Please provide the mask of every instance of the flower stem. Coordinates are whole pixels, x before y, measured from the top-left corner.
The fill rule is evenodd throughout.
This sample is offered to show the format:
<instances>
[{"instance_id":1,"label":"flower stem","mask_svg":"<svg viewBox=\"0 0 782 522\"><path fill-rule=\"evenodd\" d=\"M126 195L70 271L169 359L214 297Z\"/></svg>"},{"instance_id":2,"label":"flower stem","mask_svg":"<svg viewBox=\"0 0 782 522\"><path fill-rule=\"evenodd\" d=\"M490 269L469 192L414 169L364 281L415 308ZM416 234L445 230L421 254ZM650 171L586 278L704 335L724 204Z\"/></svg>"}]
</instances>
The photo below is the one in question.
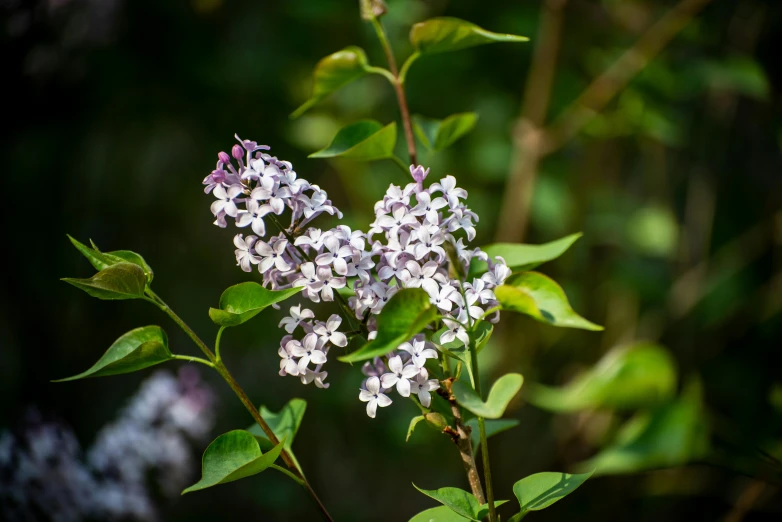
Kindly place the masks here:
<instances>
[{"instance_id":1,"label":"flower stem","mask_svg":"<svg viewBox=\"0 0 782 522\"><path fill-rule=\"evenodd\" d=\"M208 358L209 362L228 384L273 445L279 445L279 440L258 410L222 362L197 335L166 303L149 288L145 290L149 298L182 329ZM334 521L302 473L289 453L284 448L281 453L281 457L291 472L291 475L295 475L300 480L297 480L308 492L324 520L328 522Z\"/></svg>"},{"instance_id":2,"label":"flower stem","mask_svg":"<svg viewBox=\"0 0 782 522\"><path fill-rule=\"evenodd\" d=\"M182 360L190 362L197 362L205 365L210 367L214 369L216 367L212 363L204 359L197 357L188 356L182 355L178 355L174 354L173 357L175 359Z\"/></svg>"},{"instance_id":3,"label":"flower stem","mask_svg":"<svg viewBox=\"0 0 782 522\"><path fill-rule=\"evenodd\" d=\"M222 334L225 328L224 326L219 328L216 338L215 343L215 351L216 361L219 362L221 361L220 349L220 345Z\"/></svg>"},{"instance_id":4,"label":"flower stem","mask_svg":"<svg viewBox=\"0 0 782 522\"><path fill-rule=\"evenodd\" d=\"M412 128L412 124L404 88L405 77L400 75L393 52L384 29L381 23L377 18L373 16L370 21L384 50L393 79L392 83L398 100L409 156L410 164L417 164L417 156L415 142Z\"/></svg>"},{"instance_id":5,"label":"flower stem","mask_svg":"<svg viewBox=\"0 0 782 522\"><path fill-rule=\"evenodd\" d=\"M487 500L489 508L489 516L490 522L497 522L498 518L494 501L494 496L488 449L487 437L485 427L485 421L483 417L478 416L478 423L481 446L481 453L486 491ZM478 355L473 336L471 330L470 341L470 349L472 368L475 376L474 383L474 388L479 397L483 400L481 391L478 361Z\"/></svg>"}]
</instances>

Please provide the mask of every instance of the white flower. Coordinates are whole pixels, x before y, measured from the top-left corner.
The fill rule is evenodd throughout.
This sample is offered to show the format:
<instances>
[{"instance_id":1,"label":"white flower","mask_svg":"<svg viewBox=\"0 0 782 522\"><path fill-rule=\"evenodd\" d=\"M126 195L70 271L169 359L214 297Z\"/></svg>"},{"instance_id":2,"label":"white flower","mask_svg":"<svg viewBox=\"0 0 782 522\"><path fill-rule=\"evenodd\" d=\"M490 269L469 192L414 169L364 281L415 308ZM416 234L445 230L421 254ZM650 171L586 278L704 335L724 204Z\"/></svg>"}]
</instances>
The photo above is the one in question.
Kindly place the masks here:
<instances>
[{"instance_id":1,"label":"white flower","mask_svg":"<svg viewBox=\"0 0 782 522\"><path fill-rule=\"evenodd\" d=\"M397 392L404 397L410 396L410 383L409 379L419 373L419 369L413 364L403 365L402 361L400 356L396 355L388 359L388 366L391 372L381 375L381 383L383 388L389 389L396 385Z\"/></svg>"},{"instance_id":2,"label":"white flower","mask_svg":"<svg viewBox=\"0 0 782 522\"><path fill-rule=\"evenodd\" d=\"M250 235L245 239L242 234L237 234L234 238L234 243L236 247L235 253L237 261L237 265L241 266L242 270L249 273L252 269L251 264L257 264L261 261L252 254L253 247L258 238L255 236Z\"/></svg>"},{"instance_id":3,"label":"white flower","mask_svg":"<svg viewBox=\"0 0 782 522\"><path fill-rule=\"evenodd\" d=\"M449 175L439 181L441 183L433 183L429 189L432 192L440 191L445 196L451 209L456 208L459 204L459 199L467 199L467 192L463 189L456 187L456 181L454 177Z\"/></svg>"},{"instance_id":4,"label":"white flower","mask_svg":"<svg viewBox=\"0 0 782 522\"><path fill-rule=\"evenodd\" d=\"M342 321L341 317L336 314L332 314L329 318L326 324L319 324L315 326L313 330L315 334L319 335L323 342L328 341L334 345L339 347L343 347L347 345L347 338L344 333L336 331Z\"/></svg>"},{"instance_id":5,"label":"white flower","mask_svg":"<svg viewBox=\"0 0 782 522\"><path fill-rule=\"evenodd\" d=\"M305 245L317 250L321 248L325 239L331 235L329 233L323 234L321 229L309 228L306 235L302 235L296 238L294 242L294 246L301 246Z\"/></svg>"},{"instance_id":6,"label":"white flower","mask_svg":"<svg viewBox=\"0 0 782 522\"><path fill-rule=\"evenodd\" d=\"M465 311L461 309L458 319L444 317L443 321L448 330L441 335L440 340L440 344L446 344L451 342L455 339L459 339L465 346L469 344L469 336L464 326L463 322L467 320L467 316Z\"/></svg>"},{"instance_id":7,"label":"white flower","mask_svg":"<svg viewBox=\"0 0 782 522\"><path fill-rule=\"evenodd\" d=\"M491 269L481 276L482 280L489 285L498 286L502 285L506 279L510 276L511 272L510 268L506 264L502 257L497 257L495 262L491 267Z\"/></svg>"},{"instance_id":8,"label":"white flower","mask_svg":"<svg viewBox=\"0 0 782 522\"><path fill-rule=\"evenodd\" d=\"M254 232L260 236L264 236L266 233L265 225L263 217L273 211L271 205L265 204L261 205L258 201L250 199L247 203L247 211L243 211L239 213L236 219L236 223L237 227L244 227L251 224L251 227Z\"/></svg>"},{"instance_id":9,"label":"white flower","mask_svg":"<svg viewBox=\"0 0 782 522\"><path fill-rule=\"evenodd\" d=\"M326 389L330 386L330 383L326 383L324 382L328 374L328 372L323 371L311 370L307 368L304 373L300 375L300 379L303 384L308 384L314 381L317 388Z\"/></svg>"},{"instance_id":10,"label":"white flower","mask_svg":"<svg viewBox=\"0 0 782 522\"><path fill-rule=\"evenodd\" d=\"M374 376L368 378L365 385L366 389L360 389L359 399L363 402L367 402L366 410L367 414L370 418L375 418L378 405L379 407L388 407L393 402L390 398L381 392L380 378Z\"/></svg>"},{"instance_id":11,"label":"white flower","mask_svg":"<svg viewBox=\"0 0 782 522\"><path fill-rule=\"evenodd\" d=\"M445 285L438 289L440 290L431 288L426 291L430 294L431 303L436 305L441 310L445 312L450 312L455 304L458 306L463 306L463 301L462 297L456 288L450 285Z\"/></svg>"},{"instance_id":12,"label":"white flower","mask_svg":"<svg viewBox=\"0 0 782 522\"><path fill-rule=\"evenodd\" d=\"M300 195L297 199L304 205L303 213L306 218L312 218L316 213L326 212L333 215L338 212L334 207L328 204L326 192L319 189L314 192L312 196L308 197L304 195Z\"/></svg>"},{"instance_id":13,"label":"white flower","mask_svg":"<svg viewBox=\"0 0 782 522\"><path fill-rule=\"evenodd\" d=\"M411 392L417 395L422 405L428 408L431 404L431 396L430 392L439 388L439 382L435 379L428 380L428 373L425 368L421 368L420 372L416 375L414 379L410 381L411 388Z\"/></svg>"},{"instance_id":14,"label":"white flower","mask_svg":"<svg viewBox=\"0 0 782 522\"><path fill-rule=\"evenodd\" d=\"M279 181L265 176L261 181L261 186L257 187L252 191L251 196L253 200L267 201L276 215L282 214L285 207L285 200L292 197L291 190L287 187L281 187Z\"/></svg>"},{"instance_id":15,"label":"white flower","mask_svg":"<svg viewBox=\"0 0 782 522\"><path fill-rule=\"evenodd\" d=\"M437 197L432 200L429 192L423 191L416 194L418 205L412 209L411 214L418 216L424 216L427 221L432 224L438 224L439 220L438 215L438 210L448 205L447 201L441 197Z\"/></svg>"},{"instance_id":16,"label":"white flower","mask_svg":"<svg viewBox=\"0 0 782 522\"><path fill-rule=\"evenodd\" d=\"M392 235L396 234L400 227L408 225L418 224L418 220L412 214L408 213L408 207L401 205L397 205L393 210L391 216L387 215L381 215L377 217L374 226L376 226L386 230Z\"/></svg>"},{"instance_id":17,"label":"white flower","mask_svg":"<svg viewBox=\"0 0 782 522\"><path fill-rule=\"evenodd\" d=\"M312 262L302 263L300 267L301 277L295 280L292 285L294 287L305 287L305 295L314 302L319 302L320 300L319 293L322 289L325 283L317 277L315 266Z\"/></svg>"},{"instance_id":18,"label":"white flower","mask_svg":"<svg viewBox=\"0 0 782 522\"><path fill-rule=\"evenodd\" d=\"M290 338L290 336L285 336L282 340L282 344L278 350L278 354L281 358L280 365L280 370L279 374L282 376L289 375L293 375L295 376L299 374L299 369L298 364L292 351L294 347L301 348L301 343L296 340L285 340Z\"/></svg>"},{"instance_id":19,"label":"white flower","mask_svg":"<svg viewBox=\"0 0 782 522\"><path fill-rule=\"evenodd\" d=\"M347 225L338 225L334 230L334 235L339 239L347 242L350 246L362 252L365 248L366 244L365 238L366 236L361 230L352 231Z\"/></svg>"},{"instance_id":20,"label":"white flower","mask_svg":"<svg viewBox=\"0 0 782 522\"><path fill-rule=\"evenodd\" d=\"M334 297L333 294L333 290L345 287L346 282L344 277L334 277L331 269L327 266L321 266L317 268L317 278L323 282L321 290L321 296L324 301L333 301Z\"/></svg>"},{"instance_id":21,"label":"white flower","mask_svg":"<svg viewBox=\"0 0 782 522\"><path fill-rule=\"evenodd\" d=\"M242 185L233 185L229 187L227 191L222 185L217 185L214 189L213 194L219 199L211 204L211 210L216 218L220 213L224 213L232 217L236 217L238 213L238 208L234 200L237 197L244 191Z\"/></svg>"},{"instance_id":22,"label":"white flower","mask_svg":"<svg viewBox=\"0 0 782 522\"><path fill-rule=\"evenodd\" d=\"M438 283L445 283L446 279L444 275L438 272L439 264L434 261L429 261L422 266L411 260L405 263L405 271L400 274L400 278L403 282L406 288L423 288L432 292L436 291L439 288Z\"/></svg>"},{"instance_id":23,"label":"white flower","mask_svg":"<svg viewBox=\"0 0 782 522\"><path fill-rule=\"evenodd\" d=\"M350 256L350 260L347 261L346 272L344 275L351 277L358 276L365 284L369 282L371 276L369 271L376 265L369 254L357 250Z\"/></svg>"},{"instance_id":24,"label":"white flower","mask_svg":"<svg viewBox=\"0 0 782 522\"><path fill-rule=\"evenodd\" d=\"M436 359L438 356L436 351L430 348L426 348L426 341L419 339L414 339L412 344L407 342L399 346L399 349L408 352L412 357L412 362L418 369L423 368L427 359Z\"/></svg>"},{"instance_id":25,"label":"white flower","mask_svg":"<svg viewBox=\"0 0 782 522\"><path fill-rule=\"evenodd\" d=\"M442 262L446 257L445 251L441 246L445 241L444 235L435 227L421 227L416 234L419 241L414 248L415 256L418 261L430 253L437 254L438 262Z\"/></svg>"},{"instance_id":26,"label":"white flower","mask_svg":"<svg viewBox=\"0 0 782 522\"><path fill-rule=\"evenodd\" d=\"M468 241L472 241L475 238L476 232L472 219L478 216L472 213L472 212L457 208L453 210L453 214L451 219L448 224L448 231L453 232L459 229L464 229L467 235Z\"/></svg>"},{"instance_id":27,"label":"white flower","mask_svg":"<svg viewBox=\"0 0 782 522\"><path fill-rule=\"evenodd\" d=\"M287 239L278 239L272 246L265 242L260 240L256 243L255 248L256 252L262 259L259 265L259 272L264 273L274 266L280 271L285 272L292 268L286 261L283 256L288 243Z\"/></svg>"},{"instance_id":28,"label":"white flower","mask_svg":"<svg viewBox=\"0 0 782 522\"><path fill-rule=\"evenodd\" d=\"M302 309L301 305L291 306L289 311L290 315L282 319L278 325L278 327L283 327L290 335L302 321L314 318L314 313L308 309Z\"/></svg>"},{"instance_id":29,"label":"white flower","mask_svg":"<svg viewBox=\"0 0 782 522\"><path fill-rule=\"evenodd\" d=\"M323 344L317 335L310 333L305 336L301 343L292 345L289 350L294 356L299 357L298 366L299 373L304 373L310 362L317 364L324 364L327 360L326 354L322 350Z\"/></svg>"},{"instance_id":30,"label":"white flower","mask_svg":"<svg viewBox=\"0 0 782 522\"><path fill-rule=\"evenodd\" d=\"M337 274L344 275L347 273L347 264L343 258L351 256L353 252L353 248L349 245L340 246L340 240L334 235L330 235L324 240L323 245L328 251L318 255L315 259L315 263L319 266L324 266L333 265Z\"/></svg>"},{"instance_id":31,"label":"white flower","mask_svg":"<svg viewBox=\"0 0 782 522\"><path fill-rule=\"evenodd\" d=\"M395 293L399 291L400 287L396 286L390 287L383 283L373 283L371 286L372 291L377 300L372 306L372 310L375 314L379 313L388 301Z\"/></svg>"}]
</instances>

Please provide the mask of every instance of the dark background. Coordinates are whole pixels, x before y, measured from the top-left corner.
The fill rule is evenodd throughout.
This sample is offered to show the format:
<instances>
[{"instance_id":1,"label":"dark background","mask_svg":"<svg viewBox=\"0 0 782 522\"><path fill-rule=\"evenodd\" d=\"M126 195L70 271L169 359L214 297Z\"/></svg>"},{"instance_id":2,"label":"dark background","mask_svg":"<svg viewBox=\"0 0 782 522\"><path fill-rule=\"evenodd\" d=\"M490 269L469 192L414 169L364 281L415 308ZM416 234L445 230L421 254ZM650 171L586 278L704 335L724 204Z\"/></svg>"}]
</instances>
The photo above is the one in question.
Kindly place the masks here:
<instances>
[{"instance_id":1,"label":"dark background","mask_svg":"<svg viewBox=\"0 0 782 522\"><path fill-rule=\"evenodd\" d=\"M171 322L143 302L98 302L57 279L88 276L93 272L64 236L94 240L103 250L131 249L144 255L156 272L155 289L200 335L212 340L215 329L205 314L226 287L251 277L234 267L232 231L215 228L200 181L213 167L218 151L230 149L235 134L270 145L275 156L292 161L299 175L325 188L351 225L366 229L375 203L389 182L404 183L393 165L305 159L307 154L325 145L340 126L368 116L386 122L399 117L392 91L380 76L352 84L294 122L287 115L310 95L310 70L321 57L353 43L366 49L372 64L386 65L380 48L353 1L240 1L4 0L2 4L4 255L0 331L0 429L17 427L32 406L72 427L85 447L143 379L142 373L53 385L50 380L83 371L123 332L140 325L159 324L168 330L174 352L196 353ZM758 446L782 459L780 411L773 400L782 383L777 355L782 344L782 121L780 117L782 4L773 0L713 0L572 142L540 163L525 241L539 244L579 230L586 234L564 257L543 269L562 283L577 311L608 328L603 333L557 330L514 316L484 366L491 377L512 369L531 381L559 384L618 344L642 338L658 341L673 353L683 377L698 374L703 380L707 410L745 446ZM223 337L225 361L253 399L276 410L294 396L310 403L295 448L313 485L338 520L404 520L433 503L411 487L466 486L455 448L436 432L421 429L405 444L406 426L416 407L399 401L370 421L357 397L362 376L357 368L331 362L327 391L277 377L278 312L270 312ZM384 20L399 59L411 51L406 35L410 24L439 14L464 18L491 30L531 36L532 43L487 46L419 60L407 79L411 112L439 118L458 112L477 111L481 118L475 130L445 153L425 160L438 178L452 173L470 193L470 205L480 216L477 245L493 241L513 152L513 135L539 24L540 1L472 2L389 0L389 14ZM782 510L777 486L730 470L696 463L681 468L593 479L569 499L535 516L536 520L779 520ZM661 0L571 0L566 6L548 119L558 115L593 79L675 3ZM512 482L537 471L565 469L596 451L599 439L577 435L578 416L556 416L516 401L510 412L522 425L491 440L498 496L510 499ZM165 520L314 520L316 515L297 486L270 473L159 504ZM249 418L221 380L207 376L219 395L216 434L249 424ZM759 497L735 519L737 499L759 480Z\"/></svg>"}]
</instances>

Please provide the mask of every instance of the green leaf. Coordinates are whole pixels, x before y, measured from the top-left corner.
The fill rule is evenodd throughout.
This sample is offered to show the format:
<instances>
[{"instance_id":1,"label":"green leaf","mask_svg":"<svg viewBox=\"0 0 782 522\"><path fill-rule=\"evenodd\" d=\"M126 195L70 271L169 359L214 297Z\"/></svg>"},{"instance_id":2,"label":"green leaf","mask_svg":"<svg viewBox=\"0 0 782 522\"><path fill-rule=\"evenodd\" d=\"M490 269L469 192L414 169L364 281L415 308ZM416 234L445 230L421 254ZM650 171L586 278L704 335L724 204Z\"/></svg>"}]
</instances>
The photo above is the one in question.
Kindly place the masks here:
<instances>
[{"instance_id":1,"label":"green leaf","mask_svg":"<svg viewBox=\"0 0 782 522\"><path fill-rule=\"evenodd\" d=\"M144 294L146 279L143 269L132 263L122 262L107 267L88 279L64 278L62 280L74 286L83 290L92 296L104 300L120 300L142 298Z\"/></svg>"},{"instance_id":2,"label":"green leaf","mask_svg":"<svg viewBox=\"0 0 782 522\"><path fill-rule=\"evenodd\" d=\"M479 521L483 519L488 513L488 504L481 505L475 497L470 493L461 489L452 487L446 487L435 490L426 490L419 488L414 484L413 485L416 489L422 493L450 508L455 513L470 520ZM504 500L499 500L494 502L497 507L507 502Z\"/></svg>"},{"instance_id":3,"label":"green leaf","mask_svg":"<svg viewBox=\"0 0 782 522\"><path fill-rule=\"evenodd\" d=\"M552 472L544 472L532 475L520 480L514 484L513 489L521 507L520 518L530 511L536 511L544 509L573 492L590 477L593 473L577 474L571 474Z\"/></svg>"},{"instance_id":4,"label":"green leaf","mask_svg":"<svg viewBox=\"0 0 782 522\"><path fill-rule=\"evenodd\" d=\"M546 410L560 412L570 412L593 408L630 409L644 408L657 405L671 398L675 392L677 381L677 372L675 362L666 349L653 343L639 342L632 345L614 349L604 356L593 368L578 376L565 386L557 388L536 384L531 385L527 394L529 402Z\"/></svg>"},{"instance_id":5,"label":"green leaf","mask_svg":"<svg viewBox=\"0 0 782 522\"><path fill-rule=\"evenodd\" d=\"M423 415L419 415L412 418L409 425L405 441L408 442L413 433L417 424L420 422L425 420L425 417Z\"/></svg>"},{"instance_id":6,"label":"green leaf","mask_svg":"<svg viewBox=\"0 0 782 522\"><path fill-rule=\"evenodd\" d=\"M513 272L525 271L530 270L542 264L553 260L559 257L569 249L583 234L575 233L551 242L539 245L512 243L496 243L483 247L482 250L487 253L489 257L502 257ZM476 275L487 271L487 262L475 259L470 268L470 274Z\"/></svg>"},{"instance_id":7,"label":"green leaf","mask_svg":"<svg viewBox=\"0 0 782 522\"><path fill-rule=\"evenodd\" d=\"M84 378L114 375L128 373L139 370L164 362L173 358L169 350L167 337L164 331L158 326L146 326L129 331L116 340L98 361L87 371L71 377L58 380L52 382L59 382L75 380Z\"/></svg>"},{"instance_id":8,"label":"green leaf","mask_svg":"<svg viewBox=\"0 0 782 522\"><path fill-rule=\"evenodd\" d=\"M467 21L450 17L439 17L415 24L411 29L410 40L414 48L421 54L431 54L458 50L484 44L499 42L524 42L529 40L525 37L507 34L493 33Z\"/></svg>"},{"instance_id":9,"label":"green leaf","mask_svg":"<svg viewBox=\"0 0 782 522\"><path fill-rule=\"evenodd\" d=\"M260 473L271 466L281 453L284 442L282 442L270 451L266 453L262 453L255 436L246 430L235 430L220 436L211 443L204 453L202 461L202 477L200 481L184 490L183 494L230 482Z\"/></svg>"},{"instance_id":10,"label":"green leaf","mask_svg":"<svg viewBox=\"0 0 782 522\"><path fill-rule=\"evenodd\" d=\"M397 136L396 123L392 122L384 127L379 122L372 120L362 120L341 128L330 144L325 148L308 156L312 158L320 158L341 157L361 161L369 161L392 158Z\"/></svg>"},{"instance_id":11,"label":"green leaf","mask_svg":"<svg viewBox=\"0 0 782 522\"><path fill-rule=\"evenodd\" d=\"M135 264L143 269L147 279L147 283L151 283L154 276L152 269L146 262L142 256L134 252L128 250L124 250L102 253L91 240L92 248L81 243L69 235L67 236L73 245L85 256L95 269L99 271L119 263L128 262Z\"/></svg>"},{"instance_id":12,"label":"green leaf","mask_svg":"<svg viewBox=\"0 0 782 522\"><path fill-rule=\"evenodd\" d=\"M541 322L560 327L577 328L595 331L603 330L603 327L586 320L575 312L571 307L563 290L556 282L544 275L537 272L522 272L509 277L504 284L495 289L495 294L503 309L528 315Z\"/></svg>"},{"instance_id":13,"label":"green leaf","mask_svg":"<svg viewBox=\"0 0 782 522\"><path fill-rule=\"evenodd\" d=\"M492 419L497 419L501 417L509 403L521 388L523 381L522 375L515 373L509 373L499 378L493 385L485 402L480 398L470 385L462 380L454 381L452 389L456 401L477 416Z\"/></svg>"},{"instance_id":14,"label":"green leaf","mask_svg":"<svg viewBox=\"0 0 782 522\"><path fill-rule=\"evenodd\" d=\"M297 118L313 106L332 93L351 82L369 73L369 66L365 52L359 46L349 46L320 60L313 71L313 91L311 97L291 114L291 118Z\"/></svg>"},{"instance_id":15,"label":"green leaf","mask_svg":"<svg viewBox=\"0 0 782 522\"><path fill-rule=\"evenodd\" d=\"M438 317L437 309L431 305L429 296L425 291L419 288L401 289L386 303L381 312L377 317L377 337L354 352L338 357L342 362L357 362L386 354L410 339Z\"/></svg>"},{"instance_id":16,"label":"green leaf","mask_svg":"<svg viewBox=\"0 0 782 522\"><path fill-rule=\"evenodd\" d=\"M611 474L632 473L647 470L678 466L703 458L709 451L708 423L702 403L702 392L700 383L695 379L688 383L680 397L651 411L639 413L624 424L620 430L615 440L593 458L578 465L582 469L595 469L597 474Z\"/></svg>"},{"instance_id":17,"label":"green leaf","mask_svg":"<svg viewBox=\"0 0 782 522\"><path fill-rule=\"evenodd\" d=\"M292 450L292 444L303 419L306 409L306 401L299 398L293 398L277 413L271 411L262 405L259 411L262 417L267 423L277 438L277 439L285 442L284 448L289 454L300 472L301 468ZM270 451L274 446L263 431L257 424L253 424L247 430L256 436L262 451Z\"/></svg>"},{"instance_id":18,"label":"green leaf","mask_svg":"<svg viewBox=\"0 0 782 522\"><path fill-rule=\"evenodd\" d=\"M478 114L471 112L452 115L443 120L438 120L426 118L417 115L413 117L413 121L414 129L417 135L427 148L437 151L443 150L465 135L472 130L476 123L478 118Z\"/></svg>"},{"instance_id":19,"label":"green leaf","mask_svg":"<svg viewBox=\"0 0 782 522\"><path fill-rule=\"evenodd\" d=\"M303 288L294 288L276 291L269 290L254 282L244 282L230 287L223 292L220 299L220 309L210 308L209 315L213 322L220 326L226 327L237 326L251 319L270 305L283 301L300 292Z\"/></svg>"},{"instance_id":20,"label":"green leaf","mask_svg":"<svg viewBox=\"0 0 782 522\"><path fill-rule=\"evenodd\" d=\"M516 419L497 419L495 420L489 419L484 420L486 436L488 438L519 425L520 421ZM464 423L471 428L471 439L473 446L473 451L477 453L477 451L480 445L480 436L477 416L473 417Z\"/></svg>"},{"instance_id":21,"label":"green leaf","mask_svg":"<svg viewBox=\"0 0 782 522\"><path fill-rule=\"evenodd\" d=\"M457 514L447 506L439 506L437 507L428 509L414 516L409 522L458 522L469 521L470 519Z\"/></svg>"}]
</instances>

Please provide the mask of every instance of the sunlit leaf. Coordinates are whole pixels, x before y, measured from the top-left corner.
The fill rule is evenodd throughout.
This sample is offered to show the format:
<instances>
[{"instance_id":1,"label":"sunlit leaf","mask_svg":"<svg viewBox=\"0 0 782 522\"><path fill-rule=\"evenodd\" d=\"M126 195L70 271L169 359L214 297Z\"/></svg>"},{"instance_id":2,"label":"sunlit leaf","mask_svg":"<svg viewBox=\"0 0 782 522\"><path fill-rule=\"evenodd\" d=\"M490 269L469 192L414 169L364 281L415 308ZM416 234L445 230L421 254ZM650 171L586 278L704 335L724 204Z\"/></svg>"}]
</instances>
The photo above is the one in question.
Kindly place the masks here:
<instances>
[{"instance_id":1,"label":"sunlit leaf","mask_svg":"<svg viewBox=\"0 0 782 522\"><path fill-rule=\"evenodd\" d=\"M594 408L606 408L633 409L654 406L670 398L675 392L677 381L677 372L675 362L666 349L653 343L640 342L633 345L617 348L609 352L591 369L578 376L565 386L557 388L532 383L526 393L529 402L543 409L560 412L568 412Z\"/></svg>"},{"instance_id":2,"label":"sunlit leaf","mask_svg":"<svg viewBox=\"0 0 782 522\"><path fill-rule=\"evenodd\" d=\"M219 309L210 308L209 315L213 322L221 326L227 327L239 325L251 319L264 309L273 304L283 301L300 292L302 288L294 288L276 291L269 290L254 282L244 282L230 287L221 294Z\"/></svg>"},{"instance_id":3,"label":"sunlit leaf","mask_svg":"<svg viewBox=\"0 0 782 522\"><path fill-rule=\"evenodd\" d=\"M435 490L424 490L413 484L416 489L422 493L450 508L453 512L469 520L478 521L482 520L488 513L488 505L479 503L475 496L468 492L455 487L446 487ZM494 502L497 507L507 502L504 500L499 500Z\"/></svg>"},{"instance_id":4,"label":"sunlit leaf","mask_svg":"<svg viewBox=\"0 0 782 522\"><path fill-rule=\"evenodd\" d=\"M202 461L202 477L200 481L186 489L182 493L187 493L230 482L257 474L270 467L279 456L283 448L283 442L266 453L262 453L255 436L248 431L240 430L235 430L220 436L211 443L204 453Z\"/></svg>"},{"instance_id":5,"label":"sunlit leaf","mask_svg":"<svg viewBox=\"0 0 782 522\"><path fill-rule=\"evenodd\" d=\"M528 315L541 322L560 327L578 328L589 330L602 330L603 327L588 321L576 313L571 307L563 290L556 282L544 275L536 272L522 272L509 277L504 284L495 289L495 294L501 305L503 310L512 311Z\"/></svg>"},{"instance_id":6,"label":"sunlit leaf","mask_svg":"<svg viewBox=\"0 0 782 522\"><path fill-rule=\"evenodd\" d=\"M488 438L517 426L521 423L516 419L487 419L484 421L485 425L486 437ZM476 453L480 445L480 436L477 416L468 420L465 425L471 428L471 439L473 446L473 451Z\"/></svg>"},{"instance_id":7,"label":"sunlit leaf","mask_svg":"<svg viewBox=\"0 0 782 522\"><path fill-rule=\"evenodd\" d=\"M517 272L530 270L542 264L553 260L559 257L567 251L583 234L575 233L551 242L539 245L512 243L494 243L481 248L490 258L502 257L513 272ZM470 268L470 274L479 274L487 271L487 262L474 258Z\"/></svg>"},{"instance_id":8,"label":"sunlit leaf","mask_svg":"<svg viewBox=\"0 0 782 522\"><path fill-rule=\"evenodd\" d=\"M457 514L447 506L440 506L438 507L428 509L414 516L409 522L458 522L469 521L470 519Z\"/></svg>"},{"instance_id":9,"label":"sunlit leaf","mask_svg":"<svg viewBox=\"0 0 782 522\"><path fill-rule=\"evenodd\" d=\"M530 511L536 511L544 509L573 492L590 477L593 473L571 474L551 472L542 472L524 478L516 482L513 487L513 491L519 502L521 508L519 520Z\"/></svg>"},{"instance_id":10,"label":"sunlit leaf","mask_svg":"<svg viewBox=\"0 0 782 522\"><path fill-rule=\"evenodd\" d=\"M332 93L351 82L368 74L368 64L366 54L360 47L350 46L342 50L325 57L318 62L313 73L313 89L311 97L291 114L291 118L297 118L320 101Z\"/></svg>"},{"instance_id":11,"label":"sunlit leaf","mask_svg":"<svg viewBox=\"0 0 782 522\"><path fill-rule=\"evenodd\" d=\"M146 277L142 268L135 264L126 262L122 262L107 267L88 279L64 278L62 280L74 286L83 290L91 296L104 300L123 300L140 298L144 296Z\"/></svg>"},{"instance_id":12,"label":"sunlit leaf","mask_svg":"<svg viewBox=\"0 0 782 522\"><path fill-rule=\"evenodd\" d=\"M356 362L384 355L395 349L404 342L408 341L438 317L437 309L431 305L429 296L424 290L417 288L401 289L390 298L377 317L377 337L354 352L338 358L344 362Z\"/></svg>"},{"instance_id":13,"label":"sunlit leaf","mask_svg":"<svg viewBox=\"0 0 782 522\"><path fill-rule=\"evenodd\" d=\"M480 398L470 385L463 380L455 380L452 388L455 399L458 403L477 416L496 420L502 416L509 403L521 388L523 381L522 375L515 373L509 373L499 378L493 385L485 402Z\"/></svg>"},{"instance_id":14,"label":"sunlit leaf","mask_svg":"<svg viewBox=\"0 0 782 522\"><path fill-rule=\"evenodd\" d=\"M128 373L139 370L164 362L173 358L169 350L167 337L164 331L158 326L146 326L129 331L116 340L93 366L84 372L71 377L58 380L53 382L70 381L90 377L107 376Z\"/></svg>"},{"instance_id":15,"label":"sunlit leaf","mask_svg":"<svg viewBox=\"0 0 782 522\"><path fill-rule=\"evenodd\" d=\"M127 250L122 250L104 253L99 250L95 244L91 241L91 248L85 245L68 235L70 241L88 260L96 270L102 270L116 264L127 262L135 264L144 270L148 283L152 281L154 274L151 268L146 262L142 256L134 252Z\"/></svg>"},{"instance_id":16,"label":"sunlit leaf","mask_svg":"<svg viewBox=\"0 0 782 522\"><path fill-rule=\"evenodd\" d=\"M309 155L310 158L320 158L341 157L361 161L369 161L392 158L397 136L395 121L384 127L379 122L372 120L362 120L344 127L340 129L332 141L326 148Z\"/></svg>"},{"instance_id":17,"label":"sunlit leaf","mask_svg":"<svg viewBox=\"0 0 782 522\"><path fill-rule=\"evenodd\" d=\"M305 400L298 398L293 398L277 413L271 411L262 405L259 412L279 441L284 440L284 448L291 457L301 471L300 467L292 450L292 444L303 419L306 409L307 404ZM262 451L270 451L274 446L261 428L257 424L253 424L247 430L256 436Z\"/></svg>"},{"instance_id":18,"label":"sunlit leaf","mask_svg":"<svg viewBox=\"0 0 782 522\"><path fill-rule=\"evenodd\" d=\"M703 458L709 452L708 421L703 410L701 384L696 380L692 380L685 388L681 396L649 412L641 412L625 423L614 441L594 457L580 465L581 469L595 469L597 474L618 474L678 466Z\"/></svg>"},{"instance_id":19,"label":"sunlit leaf","mask_svg":"<svg viewBox=\"0 0 782 522\"><path fill-rule=\"evenodd\" d=\"M465 135L472 130L476 123L478 118L477 114L472 112L450 115L443 120L439 120L426 118L417 115L413 117L413 121L414 129L417 135L427 148L437 151L443 150Z\"/></svg>"},{"instance_id":20,"label":"sunlit leaf","mask_svg":"<svg viewBox=\"0 0 782 522\"><path fill-rule=\"evenodd\" d=\"M410 34L410 40L414 48L421 54L431 54L458 50L484 44L502 42L524 42L529 40L525 37L507 34L493 33L467 21L450 17L441 17L427 20L413 25Z\"/></svg>"}]
</instances>

